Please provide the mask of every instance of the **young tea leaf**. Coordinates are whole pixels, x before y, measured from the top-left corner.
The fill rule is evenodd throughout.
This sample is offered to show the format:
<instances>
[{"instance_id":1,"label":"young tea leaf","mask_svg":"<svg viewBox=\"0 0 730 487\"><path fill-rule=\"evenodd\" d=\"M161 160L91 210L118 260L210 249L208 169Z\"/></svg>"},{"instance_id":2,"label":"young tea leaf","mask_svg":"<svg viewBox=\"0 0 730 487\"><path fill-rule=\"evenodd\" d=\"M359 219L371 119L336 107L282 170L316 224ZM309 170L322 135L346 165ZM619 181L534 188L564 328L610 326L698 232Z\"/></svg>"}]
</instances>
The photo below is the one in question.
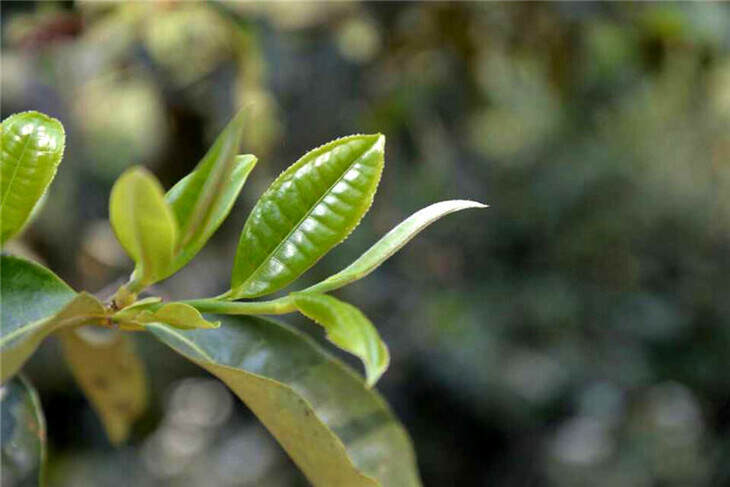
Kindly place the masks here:
<instances>
[{"instance_id":1,"label":"young tea leaf","mask_svg":"<svg viewBox=\"0 0 730 487\"><path fill-rule=\"evenodd\" d=\"M57 120L35 111L30 111L12 115L5 119L0 126L0 140L2 147L0 158L0 244L19 232L28 220L35 207L53 179L64 152L65 136L62 124Z\"/></svg>"},{"instance_id":2,"label":"young tea leaf","mask_svg":"<svg viewBox=\"0 0 730 487\"><path fill-rule=\"evenodd\" d=\"M366 370L367 384L372 387L387 369L390 359L388 350L374 326L363 313L353 306L328 295L296 293L292 295L295 305L300 312L325 328L328 340L344 350L357 356L363 361Z\"/></svg>"},{"instance_id":3,"label":"young tea leaf","mask_svg":"<svg viewBox=\"0 0 730 487\"><path fill-rule=\"evenodd\" d=\"M148 324L148 330L173 349L218 377L252 410L287 452L314 486L372 487L379 486L418 487L420 483L412 447L407 434L377 392L365 387L361 379L348 368L325 352L309 338L279 322L253 317L213 316L222 322L220 329L183 331L159 324Z\"/></svg>"},{"instance_id":4,"label":"young tea leaf","mask_svg":"<svg viewBox=\"0 0 730 487\"><path fill-rule=\"evenodd\" d=\"M483 208L487 206L477 202L465 200L451 200L433 204L416 212L394 228L384 236L350 265L341 271L321 282L302 291L309 293L324 293L339 288L366 276L374 270L395 253L427 226L444 216L457 211L470 208Z\"/></svg>"},{"instance_id":5,"label":"young tea leaf","mask_svg":"<svg viewBox=\"0 0 730 487\"><path fill-rule=\"evenodd\" d=\"M338 139L308 153L280 175L262 196L253 209L242 232L234 265L231 290L227 297L231 299L259 296L277 291L293 281L332 248L349 235L370 207L384 164L384 136L379 135L357 135Z\"/></svg>"},{"instance_id":6,"label":"young tea leaf","mask_svg":"<svg viewBox=\"0 0 730 487\"><path fill-rule=\"evenodd\" d=\"M133 422L144 412L147 402L147 384L143 362L136 354L130 338L116 330L109 330L96 327L84 327L65 331L60 334L63 353L72 373L80 387L99 415L112 444L118 444L126 440Z\"/></svg>"},{"instance_id":7,"label":"young tea leaf","mask_svg":"<svg viewBox=\"0 0 730 487\"><path fill-rule=\"evenodd\" d=\"M40 265L20 258L4 255L0 259L0 295L2 299L0 318L0 383L14 375L35 350L44 338L56 330L64 327L77 325L94 318L102 319L105 314L104 306L95 298L85 293L77 294L52 272Z\"/></svg>"},{"instance_id":8,"label":"young tea leaf","mask_svg":"<svg viewBox=\"0 0 730 487\"><path fill-rule=\"evenodd\" d=\"M177 242L178 229L174 214L164 198L163 190L156 178L143 168L136 167L128 170L116 181L111 192L109 213L112 227L120 243L136 264L133 278L143 287L166 277L172 265L175 247Z\"/></svg>"},{"instance_id":9,"label":"young tea leaf","mask_svg":"<svg viewBox=\"0 0 730 487\"><path fill-rule=\"evenodd\" d=\"M254 155L236 155L239 146L245 114L243 109L227 126L193 172L178 182L167 194L165 198L172 208L180 229L179 238L171 273L178 270L194 257L220 225L228 214L247 178L257 161Z\"/></svg>"},{"instance_id":10,"label":"young tea leaf","mask_svg":"<svg viewBox=\"0 0 730 487\"><path fill-rule=\"evenodd\" d=\"M0 386L0 447L1 451L0 462L2 466L2 485L17 486L45 485L46 431L45 421L37 393L31 384L25 379L21 377L16 377Z\"/></svg>"},{"instance_id":11,"label":"young tea leaf","mask_svg":"<svg viewBox=\"0 0 730 487\"><path fill-rule=\"evenodd\" d=\"M183 303L167 303L155 311L144 310L134 320L140 323L152 323L157 322L167 324L176 328L185 329L207 329L218 328L221 322L212 322L208 321L193 307Z\"/></svg>"}]
</instances>

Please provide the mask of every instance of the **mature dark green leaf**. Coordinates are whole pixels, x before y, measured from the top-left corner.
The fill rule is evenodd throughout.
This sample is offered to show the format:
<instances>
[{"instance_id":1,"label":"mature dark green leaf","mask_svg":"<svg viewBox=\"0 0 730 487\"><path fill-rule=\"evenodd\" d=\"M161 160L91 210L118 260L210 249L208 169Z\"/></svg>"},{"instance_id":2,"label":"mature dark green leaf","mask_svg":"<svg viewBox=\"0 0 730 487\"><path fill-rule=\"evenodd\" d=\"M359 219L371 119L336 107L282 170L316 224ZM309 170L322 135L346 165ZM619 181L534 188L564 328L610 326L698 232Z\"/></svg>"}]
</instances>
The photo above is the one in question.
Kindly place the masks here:
<instances>
[{"instance_id":1,"label":"mature dark green leaf","mask_svg":"<svg viewBox=\"0 0 730 487\"><path fill-rule=\"evenodd\" d=\"M170 274L178 233L177 223L172 210L165 200L162 188L156 178L144 168L136 167L128 170L117 180L111 191L109 213L112 227L120 243L136 264L133 279L142 287L160 280Z\"/></svg>"},{"instance_id":2,"label":"mature dark green leaf","mask_svg":"<svg viewBox=\"0 0 730 487\"><path fill-rule=\"evenodd\" d=\"M25 487L45 485L46 433L45 422L40 402L36 391L28 381L21 377L15 377L0 387L0 414L1 418L0 433L2 476L2 485Z\"/></svg>"},{"instance_id":3,"label":"mature dark green leaf","mask_svg":"<svg viewBox=\"0 0 730 487\"><path fill-rule=\"evenodd\" d=\"M143 362L136 354L130 337L118 331L96 327L82 327L62 331L60 335L64 356L78 384L99 415L112 444L118 444L127 439L132 424L144 412L147 402L147 384Z\"/></svg>"},{"instance_id":4,"label":"mature dark green leaf","mask_svg":"<svg viewBox=\"0 0 730 487\"><path fill-rule=\"evenodd\" d=\"M2 298L0 330L0 381L4 381L15 374L35 350L42 340L56 329L81 323L93 317L104 317L104 306L94 297L84 293L78 295L51 271L36 263L12 256L3 255L0 259L0 290Z\"/></svg>"},{"instance_id":5,"label":"mature dark green leaf","mask_svg":"<svg viewBox=\"0 0 730 487\"><path fill-rule=\"evenodd\" d=\"M40 199L53 179L64 152L65 136L62 124L57 120L35 111L30 111L12 115L5 119L0 126L2 148L0 158L0 243L4 242L22 229Z\"/></svg>"},{"instance_id":6,"label":"mature dark green leaf","mask_svg":"<svg viewBox=\"0 0 730 487\"><path fill-rule=\"evenodd\" d=\"M451 200L433 204L416 212L394 228L384 236L350 265L338 273L315 285L310 287L303 291L309 293L324 293L339 288L366 276L374 270L430 224L448 214L468 208L483 208L487 206L477 202L465 200Z\"/></svg>"},{"instance_id":7,"label":"mature dark green leaf","mask_svg":"<svg viewBox=\"0 0 730 487\"><path fill-rule=\"evenodd\" d=\"M239 243L232 276L231 292L225 297L232 299L259 296L277 291L293 281L332 248L347 237L370 207L383 169L385 137L377 135L356 135L338 139L309 152L280 175L258 201L245 224Z\"/></svg>"},{"instance_id":8,"label":"mature dark green leaf","mask_svg":"<svg viewBox=\"0 0 730 487\"><path fill-rule=\"evenodd\" d=\"M412 447L407 434L380 396L373 390L366 388L362 380L348 368L326 353L309 338L279 322L253 317L214 316L224 324L217 330L182 331L160 324L151 324L147 328L169 346L218 377L258 416L315 486L376 486L403 487L420 485Z\"/></svg>"},{"instance_id":9,"label":"mature dark green leaf","mask_svg":"<svg viewBox=\"0 0 730 487\"><path fill-rule=\"evenodd\" d=\"M367 383L370 387L375 384L388 367L390 358L387 347L378 334L377 330L367 317L355 307L328 295L318 294L296 293L291 296L295 305L300 312L325 328L329 340L340 348L357 356L363 361L366 371Z\"/></svg>"},{"instance_id":10,"label":"mature dark green leaf","mask_svg":"<svg viewBox=\"0 0 730 487\"><path fill-rule=\"evenodd\" d=\"M180 229L177 251L171 273L176 271L186 264L204 245L228 214L247 178L257 161L254 155L236 155L240 142L242 129L245 118L245 111L241 110L220 135L193 172L178 182L166 195L166 199L172 208Z\"/></svg>"}]
</instances>

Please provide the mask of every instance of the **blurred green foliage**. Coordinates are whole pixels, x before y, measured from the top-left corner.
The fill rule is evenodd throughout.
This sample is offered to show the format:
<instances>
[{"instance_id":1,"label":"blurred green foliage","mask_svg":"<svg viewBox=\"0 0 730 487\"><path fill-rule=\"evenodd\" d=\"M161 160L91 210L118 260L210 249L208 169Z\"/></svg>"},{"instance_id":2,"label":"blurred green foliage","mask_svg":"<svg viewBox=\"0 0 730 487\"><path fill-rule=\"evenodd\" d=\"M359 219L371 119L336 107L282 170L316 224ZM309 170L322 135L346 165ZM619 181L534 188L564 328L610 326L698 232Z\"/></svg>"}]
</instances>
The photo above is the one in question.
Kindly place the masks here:
<instances>
[{"instance_id":1,"label":"blurred green foliage","mask_svg":"<svg viewBox=\"0 0 730 487\"><path fill-rule=\"evenodd\" d=\"M40 255L72 283L90 289L130 269L106 224L106 198L113 179L131 164L145 164L161 175L167 187L193 167L237 105L252 104L258 122L247 130L244 150L259 155L259 167L225 227L186 271L161 286L170 296L215 293L224 289L238 231L253 203L273 177L308 148L345 133L386 133L389 157L375 207L348 246L311 271L311 283L340 268L405 215L431 201L463 196L492 204L488 212L461 215L444 221L367 280L342 292L365 307L391 347L393 364L381 386L414 438L426 485L711 486L730 484L730 376L727 369L730 334L730 7L721 3L509 3L160 3L2 3L2 113L34 108L57 116L68 129L67 156L47 205L26 236L24 250ZM63 371L48 373L43 366L55 352L52 345L29 368L49 411L49 437L58 442L50 456L53 485L112 485L119 471L139 485L196 485L196 472L219 467L218 485L303 485L303 481L244 411L232 413L227 393L200 379L180 379L194 372L145 342L150 367L158 371L157 411L143 423L132 446L116 452L104 446L100 430ZM67 424L72 417L99 438L88 441ZM225 456L230 443L247 448L247 458Z\"/></svg>"}]
</instances>

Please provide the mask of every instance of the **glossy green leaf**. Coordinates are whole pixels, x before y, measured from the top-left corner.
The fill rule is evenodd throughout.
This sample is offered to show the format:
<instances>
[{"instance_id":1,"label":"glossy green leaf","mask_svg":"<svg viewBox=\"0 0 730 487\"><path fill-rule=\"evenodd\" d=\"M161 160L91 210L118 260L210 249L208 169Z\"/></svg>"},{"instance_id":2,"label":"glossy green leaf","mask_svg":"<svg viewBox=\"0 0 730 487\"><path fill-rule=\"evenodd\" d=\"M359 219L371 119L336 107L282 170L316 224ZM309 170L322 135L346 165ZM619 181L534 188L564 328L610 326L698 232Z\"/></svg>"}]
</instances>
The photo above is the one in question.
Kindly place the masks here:
<instances>
[{"instance_id":1,"label":"glossy green leaf","mask_svg":"<svg viewBox=\"0 0 730 487\"><path fill-rule=\"evenodd\" d=\"M477 202L466 200L451 200L433 204L416 212L394 228L384 236L350 265L338 273L315 285L308 288L302 292L315 293L323 293L339 288L366 276L374 270L395 253L420 232L432 223L444 216L457 211L470 208L483 208L487 206Z\"/></svg>"},{"instance_id":2,"label":"glossy green leaf","mask_svg":"<svg viewBox=\"0 0 730 487\"><path fill-rule=\"evenodd\" d=\"M53 179L64 152L65 136L62 124L57 120L35 111L30 111L12 115L5 119L0 126L0 141L2 145L0 159L0 243L4 242L21 230L28 220L31 214Z\"/></svg>"},{"instance_id":3,"label":"glossy green leaf","mask_svg":"<svg viewBox=\"0 0 730 487\"><path fill-rule=\"evenodd\" d=\"M120 243L136 264L133 278L142 287L162 279L168 275L172 266L178 231L176 220L172 210L165 200L162 187L153 175L143 168L136 167L125 171L115 183L111 192L109 213L112 227Z\"/></svg>"},{"instance_id":4,"label":"glossy green leaf","mask_svg":"<svg viewBox=\"0 0 730 487\"><path fill-rule=\"evenodd\" d=\"M356 135L338 139L309 152L280 175L262 196L253 209L242 232L233 269L231 291L226 297L232 299L259 296L277 291L293 281L332 248L347 237L370 207L383 169L385 137L378 135Z\"/></svg>"},{"instance_id":5,"label":"glossy green leaf","mask_svg":"<svg viewBox=\"0 0 730 487\"><path fill-rule=\"evenodd\" d=\"M167 193L166 198L174 212L180 231L175 261L171 272L178 270L194 257L220 225L230 211L247 178L257 161L254 155L236 155L239 147L245 113L243 109L227 126L193 172L181 180Z\"/></svg>"},{"instance_id":6,"label":"glossy green leaf","mask_svg":"<svg viewBox=\"0 0 730 487\"><path fill-rule=\"evenodd\" d=\"M45 484L46 436L45 422L40 402L36 391L26 379L17 376L0 387L0 445L1 450L0 465L2 465L2 486L33 487Z\"/></svg>"},{"instance_id":7,"label":"glossy green leaf","mask_svg":"<svg viewBox=\"0 0 730 487\"><path fill-rule=\"evenodd\" d=\"M102 318L105 313L103 305L94 297L84 293L78 295L51 271L36 263L12 256L3 255L0 259L0 288L2 300L0 330L0 381L4 381L16 373L35 350L44 338L57 329L67 326L73 326L95 317Z\"/></svg>"},{"instance_id":8,"label":"glossy green leaf","mask_svg":"<svg viewBox=\"0 0 730 487\"><path fill-rule=\"evenodd\" d=\"M135 317L134 320L140 323L151 323L158 322L182 329L207 329L218 328L221 322L212 322L208 321L193 307L183 303L167 303L155 311L145 310Z\"/></svg>"},{"instance_id":9,"label":"glossy green leaf","mask_svg":"<svg viewBox=\"0 0 730 487\"><path fill-rule=\"evenodd\" d=\"M118 331L96 327L82 327L62 331L60 337L65 359L78 384L100 417L110 440L114 444L119 444L128 437L131 426L145 410L147 402L147 384L143 362L136 354L130 337Z\"/></svg>"},{"instance_id":10,"label":"glossy green leaf","mask_svg":"<svg viewBox=\"0 0 730 487\"><path fill-rule=\"evenodd\" d=\"M355 307L328 295L297 293L291 296L295 305L300 312L325 328L328 340L344 350L357 356L363 361L366 371L367 383L370 387L375 384L388 367L390 359L388 349L378 334L377 330L367 317Z\"/></svg>"},{"instance_id":11,"label":"glossy green leaf","mask_svg":"<svg viewBox=\"0 0 730 487\"><path fill-rule=\"evenodd\" d=\"M314 486L369 486L408 487L420 485L412 447L407 434L376 391L366 388L362 380L348 368L325 352L309 338L287 326L275 321L254 317L214 316L223 323L219 329L183 331L159 324L149 325L148 329L169 346L218 377L257 415Z\"/></svg>"}]
</instances>

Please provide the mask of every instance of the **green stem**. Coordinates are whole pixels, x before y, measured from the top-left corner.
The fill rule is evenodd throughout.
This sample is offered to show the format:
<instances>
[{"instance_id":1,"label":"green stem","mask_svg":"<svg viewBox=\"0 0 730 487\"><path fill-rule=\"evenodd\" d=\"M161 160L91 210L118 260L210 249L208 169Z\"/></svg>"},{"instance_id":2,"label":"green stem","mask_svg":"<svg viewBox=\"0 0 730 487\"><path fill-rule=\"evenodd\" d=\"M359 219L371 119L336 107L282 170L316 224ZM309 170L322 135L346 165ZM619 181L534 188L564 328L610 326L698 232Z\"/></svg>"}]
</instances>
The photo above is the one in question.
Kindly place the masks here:
<instances>
[{"instance_id":1,"label":"green stem","mask_svg":"<svg viewBox=\"0 0 730 487\"><path fill-rule=\"evenodd\" d=\"M290 313L296 311L294 304L290 297L286 296L275 300L254 302L240 302L220 301L213 299L185 300L181 302L189 305L204 313L215 313L233 315L250 315L269 314L274 315Z\"/></svg>"}]
</instances>

